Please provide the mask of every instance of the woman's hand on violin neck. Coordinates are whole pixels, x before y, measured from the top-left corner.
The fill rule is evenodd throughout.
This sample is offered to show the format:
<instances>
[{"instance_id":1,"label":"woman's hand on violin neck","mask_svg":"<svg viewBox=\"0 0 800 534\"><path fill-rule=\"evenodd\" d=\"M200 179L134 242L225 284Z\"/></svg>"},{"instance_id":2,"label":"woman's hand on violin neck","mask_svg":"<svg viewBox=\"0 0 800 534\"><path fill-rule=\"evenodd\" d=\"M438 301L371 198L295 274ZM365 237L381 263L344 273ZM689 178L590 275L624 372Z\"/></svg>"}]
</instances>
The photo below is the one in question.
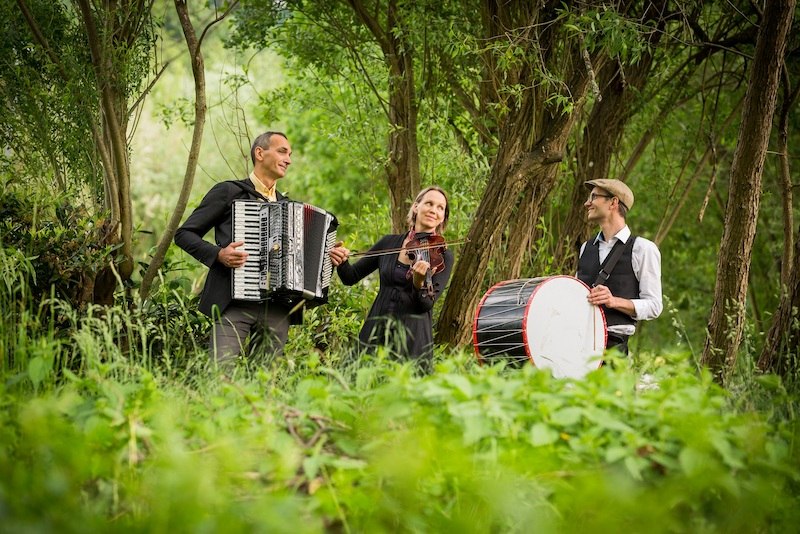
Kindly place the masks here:
<instances>
[{"instance_id":1,"label":"woman's hand on violin neck","mask_svg":"<svg viewBox=\"0 0 800 534\"><path fill-rule=\"evenodd\" d=\"M333 266L338 266L345 262L348 258L350 254L350 250L343 246L343 242L339 242L330 250L329 255L331 259Z\"/></svg>"},{"instance_id":2,"label":"woman's hand on violin neck","mask_svg":"<svg viewBox=\"0 0 800 534\"><path fill-rule=\"evenodd\" d=\"M420 288L424 285L425 279L427 273L430 268L430 263L423 260L419 260L414 263L411 268L413 275L413 282L415 287Z\"/></svg>"}]
</instances>

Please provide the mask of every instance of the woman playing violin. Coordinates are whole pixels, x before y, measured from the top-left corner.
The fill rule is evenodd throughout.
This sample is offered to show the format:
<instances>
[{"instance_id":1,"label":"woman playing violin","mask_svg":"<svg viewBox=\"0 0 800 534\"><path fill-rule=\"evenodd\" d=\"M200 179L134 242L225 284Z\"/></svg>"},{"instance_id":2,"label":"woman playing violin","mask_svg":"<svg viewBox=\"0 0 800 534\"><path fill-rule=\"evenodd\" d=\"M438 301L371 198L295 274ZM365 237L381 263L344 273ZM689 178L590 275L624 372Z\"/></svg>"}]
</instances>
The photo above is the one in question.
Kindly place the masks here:
<instances>
[{"instance_id":1,"label":"woman playing violin","mask_svg":"<svg viewBox=\"0 0 800 534\"><path fill-rule=\"evenodd\" d=\"M439 186L432 186L424 189L418 194L407 215L409 230L403 234L385 235L353 264L348 261L350 251L342 246L335 246L329 254L344 285L353 285L375 271L379 270L380 282L379 291L359 335L360 343L369 349L379 345L388 345L399 354L415 359L422 357L429 360L432 355L433 342L432 327L432 307L447 284L453 263L453 253L445 248L442 235L449 217L449 208L446 194Z\"/></svg>"}]
</instances>

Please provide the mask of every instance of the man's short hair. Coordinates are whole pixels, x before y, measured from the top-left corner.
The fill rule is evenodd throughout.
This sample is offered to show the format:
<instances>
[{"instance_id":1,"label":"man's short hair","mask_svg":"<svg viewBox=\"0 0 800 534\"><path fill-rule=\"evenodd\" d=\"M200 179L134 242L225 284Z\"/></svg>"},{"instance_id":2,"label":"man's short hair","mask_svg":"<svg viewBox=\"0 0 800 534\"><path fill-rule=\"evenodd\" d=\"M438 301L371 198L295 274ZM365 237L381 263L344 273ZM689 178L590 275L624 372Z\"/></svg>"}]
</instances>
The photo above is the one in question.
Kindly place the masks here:
<instances>
[{"instance_id":1,"label":"man's short hair","mask_svg":"<svg viewBox=\"0 0 800 534\"><path fill-rule=\"evenodd\" d=\"M272 135L278 135L285 138L288 142L288 137L284 133L277 131L268 131L263 133L256 137L251 147L251 152L250 150L252 164L255 165L255 152L256 148L260 147L263 149L268 149L270 145Z\"/></svg>"}]
</instances>

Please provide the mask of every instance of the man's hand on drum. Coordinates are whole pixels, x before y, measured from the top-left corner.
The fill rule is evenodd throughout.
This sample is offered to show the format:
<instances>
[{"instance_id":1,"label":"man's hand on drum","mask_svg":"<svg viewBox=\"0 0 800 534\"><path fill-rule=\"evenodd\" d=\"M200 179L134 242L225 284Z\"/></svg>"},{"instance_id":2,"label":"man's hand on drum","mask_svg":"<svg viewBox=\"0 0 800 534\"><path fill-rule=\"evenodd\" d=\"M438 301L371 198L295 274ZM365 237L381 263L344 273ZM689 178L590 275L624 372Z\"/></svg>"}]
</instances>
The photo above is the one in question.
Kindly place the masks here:
<instances>
[{"instance_id":1,"label":"man's hand on drum","mask_svg":"<svg viewBox=\"0 0 800 534\"><path fill-rule=\"evenodd\" d=\"M609 288L603 285L599 285L591 288L587 299L590 304L599 306L603 305L609 308L616 309L636 318L636 310L632 301L624 298L613 296Z\"/></svg>"},{"instance_id":2,"label":"man's hand on drum","mask_svg":"<svg viewBox=\"0 0 800 534\"><path fill-rule=\"evenodd\" d=\"M616 299L612 294L608 287L603 285L597 285L599 286L592 287L587 298L590 304L599 306L603 305L609 308L613 308L615 307L614 303Z\"/></svg>"},{"instance_id":3,"label":"man's hand on drum","mask_svg":"<svg viewBox=\"0 0 800 534\"><path fill-rule=\"evenodd\" d=\"M343 263L349 258L350 250L344 247L342 241L336 243L329 253L333 266L338 266Z\"/></svg>"},{"instance_id":4,"label":"man's hand on drum","mask_svg":"<svg viewBox=\"0 0 800 534\"><path fill-rule=\"evenodd\" d=\"M239 249L244 245L244 241L231 242L228 246L219 250L217 258L220 263L226 267L231 268L237 268L241 267L245 264L248 254L244 249Z\"/></svg>"}]
</instances>

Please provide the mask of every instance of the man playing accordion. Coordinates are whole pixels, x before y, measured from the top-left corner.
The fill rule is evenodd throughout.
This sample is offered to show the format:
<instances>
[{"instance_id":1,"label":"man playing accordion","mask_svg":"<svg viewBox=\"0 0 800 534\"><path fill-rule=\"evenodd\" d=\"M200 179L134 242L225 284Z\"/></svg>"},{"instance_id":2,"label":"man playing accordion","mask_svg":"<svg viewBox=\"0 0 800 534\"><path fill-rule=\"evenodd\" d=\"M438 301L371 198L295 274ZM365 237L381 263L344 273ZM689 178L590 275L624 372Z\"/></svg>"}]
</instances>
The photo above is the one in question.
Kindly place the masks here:
<instances>
[{"instance_id":1,"label":"man playing accordion","mask_svg":"<svg viewBox=\"0 0 800 534\"><path fill-rule=\"evenodd\" d=\"M275 202L285 198L276 189L277 181L284 177L291 162L292 147L284 133L268 131L258 136L254 141L250 150L253 170L248 178L221 182L214 185L176 233L174 243L210 269L199 301L199 310L213 319L213 330L209 345L211 354L218 364L231 364L249 343L261 338L273 352L280 353L288 337L289 324L299 324L302 319L301 311L293 313L289 303L276 301L258 302L233 299L231 291L232 270L244 266L249 253L244 249L244 241L233 241L232 208L234 200L245 199ZM216 242L210 243L203 238L213 228Z\"/></svg>"}]
</instances>

